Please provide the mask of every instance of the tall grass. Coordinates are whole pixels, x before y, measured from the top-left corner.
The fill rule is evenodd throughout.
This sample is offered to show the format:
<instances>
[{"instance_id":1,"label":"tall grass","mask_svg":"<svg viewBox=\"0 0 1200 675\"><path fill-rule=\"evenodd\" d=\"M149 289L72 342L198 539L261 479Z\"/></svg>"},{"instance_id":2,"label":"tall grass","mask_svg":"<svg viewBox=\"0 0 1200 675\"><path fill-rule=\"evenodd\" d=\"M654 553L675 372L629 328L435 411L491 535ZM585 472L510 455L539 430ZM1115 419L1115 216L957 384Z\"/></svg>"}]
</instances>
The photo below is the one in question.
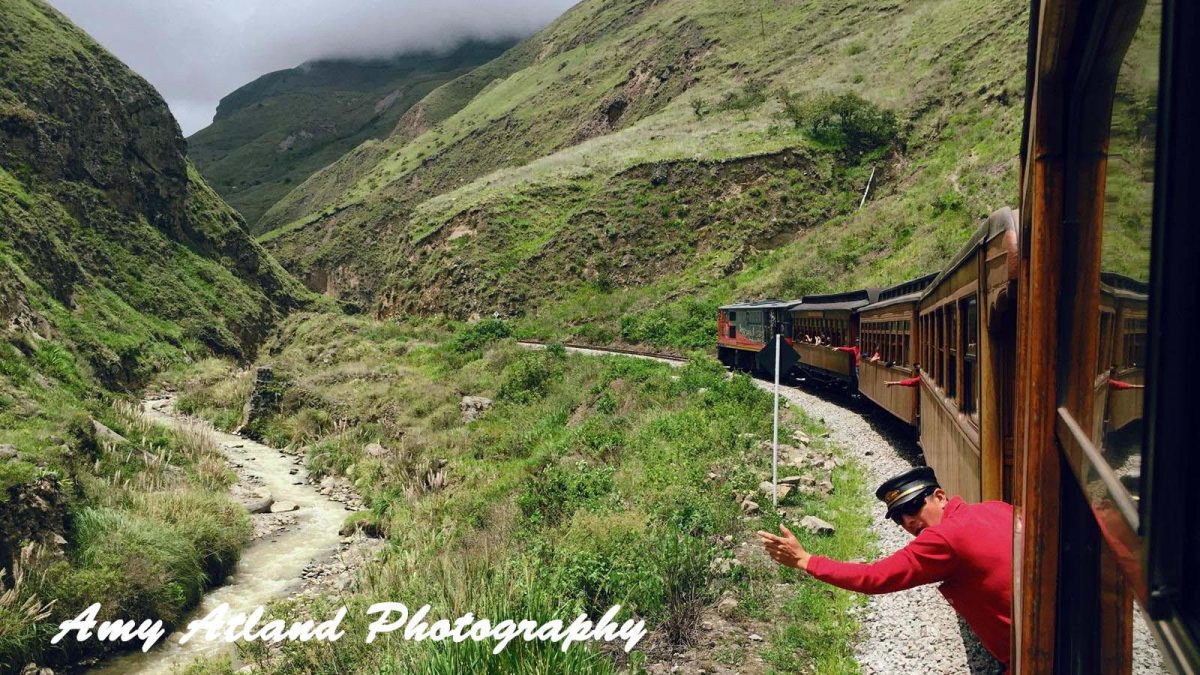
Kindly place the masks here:
<instances>
[{"instance_id":1,"label":"tall grass","mask_svg":"<svg viewBox=\"0 0 1200 675\"><path fill-rule=\"evenodd\" d=\"M371 505L370 517L388 534L390 545L382 561L365 569L353 594L329 602L350 602L346 638L331 645L285 645L279 655L257 654L264 668L280 673L409 672L609 672L631 668L695 645L697 622L723 592L760 594L769 603L781 593L765 580L744 588L710 566L715 558L727 555L722 537L741 537L758 526L744 522L730 491L752 492L770 469L755 440L770 434L770 399L745 376L731 377L713 359L699 354L681 369L637 359L582 357L560 350L528 351L503 336L509 329L491 321L482 327L394 325L387 330L362 317L297 317L283 328L291 340L268 362L305 402L268 423L278 429L294 429L314 408L337 420L308 446L308 465L316 473L344 474L355 482ZM411 610L431 603L434 616L453 618L469 612L490 620L598 617L614 604L623 605L622 616L645 620L651 634L632 656L610 646L578 645L563 654L552 645L513 643L502 655L492 656L490 644L407 642L394 635L364 646L366 605L384 599L406 603ZM367 385L305 393L315 383L368 365L399 377L382 388ZM846 665L852 620L826 631L828 663ZM474 422L458 419L457 400L464 394L492 398L495 404ZM866 524L843 519L837 539L846 551L859 551ZM807 605L784 620L790 626L802 624L823 608ZM285 602L280 610L302 616L319 611ZM445 477L440 489L424 489L431 469ZM386 448L382 457L364 451L373 442ZM768 506L766 519L779 518Z\"/></svg>"}]
</instances>

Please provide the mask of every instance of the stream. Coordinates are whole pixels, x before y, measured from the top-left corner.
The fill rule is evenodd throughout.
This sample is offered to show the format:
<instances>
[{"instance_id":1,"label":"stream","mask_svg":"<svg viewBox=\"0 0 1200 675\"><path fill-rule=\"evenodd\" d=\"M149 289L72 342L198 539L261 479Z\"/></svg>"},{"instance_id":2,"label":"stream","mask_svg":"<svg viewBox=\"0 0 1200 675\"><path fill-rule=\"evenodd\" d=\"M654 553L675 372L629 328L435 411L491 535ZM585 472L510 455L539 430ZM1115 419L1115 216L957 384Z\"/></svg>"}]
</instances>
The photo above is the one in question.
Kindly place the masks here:
<instances>
[{"instance_id":1,"label":"stream","mask_svg":"<svg viewBox=\"0 0 1200 675\"><path fill-rule=\"evenodd\" d=\"M319 493L317 487L308 483L305 470L291 457L276 449L236 435L218 431L206 423L174 415L172 398L144 400L142 408L144 416L151 422L174 428L199 424L212 436L230 461L243 467L239 474L256 478L277 502L288 502L298 505L295 525L252 542L243 552L235 570L222 585L207 593L196 610L180 624L183 629L192 619L206 615L222 603L227 603L233 613L252 611L256 607L287 596L301 586L303 571L310 562L328 557L338 551L341 540L339 530L348 514L348 508ZM181 630L164 637L148 654L137 651L120 654L107 659L88 671L89 675L119 675L168 673L184 668L195 658L232 654L235 648L231 643L193 639L186 644L179 644Z\"/></svg>"}]
</instances>

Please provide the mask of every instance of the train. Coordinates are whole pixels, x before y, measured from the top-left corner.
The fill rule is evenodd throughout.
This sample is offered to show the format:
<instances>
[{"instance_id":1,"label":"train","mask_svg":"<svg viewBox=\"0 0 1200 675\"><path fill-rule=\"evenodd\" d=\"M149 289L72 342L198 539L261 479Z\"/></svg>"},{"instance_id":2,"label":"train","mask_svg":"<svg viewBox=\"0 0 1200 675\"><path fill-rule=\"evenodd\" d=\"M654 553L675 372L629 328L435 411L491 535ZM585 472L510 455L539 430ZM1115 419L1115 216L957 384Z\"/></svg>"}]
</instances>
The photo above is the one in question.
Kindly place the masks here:
<instances>
[{"instance_id":1,"label":"train","mask_svg":"<svg viewBox=\"0 0 1200 675\"><path fill-rule=\"evenodd\" d=\"M995 210L943 268L887 288L734 303L717 308L717 357L730 368L804 378L853 392L917 432L924 456L947 490L971 501L1003 499L1015 507L1011 673L1127 673L1132 671L1134 604L1139 607L1166 667L1177 673L1200 673L1200 500L1200 453L1194 448L1200 429L1191 357L1200 295L1200 229L1191 225L1200 209L1200 95L1200 3L1184 0L1032 0L1030 14L1024 121L1019 143L1018 203Z\"/></svg>"},{"instance_id":2,"label":"train","mask_svg":"<svg viewBox=\"0 0 1200 675\"><path fill-rule=\"evenodd\" d=\"M796 377L860 395L903 423L919 430L922 450L946 489L970 501L1011 498L1012 439L1005 432L1011 407L1011 386L1006 391L1004 373L1012 371L1016 289L1016 212L1004 207L985 221L943 269L884 289L868 288L833 294L811 295L789 301L765 300L727 305L717 308L717 356L725 365L774 377L777 362L781 379Z\"/></svg>"}]
</instances>

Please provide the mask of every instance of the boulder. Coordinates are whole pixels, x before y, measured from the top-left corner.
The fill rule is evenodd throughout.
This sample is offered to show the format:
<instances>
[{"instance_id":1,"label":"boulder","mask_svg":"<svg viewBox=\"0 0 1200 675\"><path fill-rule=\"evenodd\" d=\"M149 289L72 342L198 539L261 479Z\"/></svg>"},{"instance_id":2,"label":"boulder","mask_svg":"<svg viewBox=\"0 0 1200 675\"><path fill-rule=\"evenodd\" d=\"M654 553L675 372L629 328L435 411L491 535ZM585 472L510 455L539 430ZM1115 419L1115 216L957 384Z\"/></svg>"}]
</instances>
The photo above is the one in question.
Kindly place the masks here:
<instances>
[{"instance_id":1,"label":"boulder","mask_svg":"<svg viewBox=\"0 0 1200 675\"><path fill-rule=\"evenodd\" d=\"M289 502L274 502L270 507L270 513L280 513L296 511L300 508L297 504Z\"/></svg>"},{"instance_id":2,"label":"boulder","mask_svg":"<svg viewBox=\"0 0 1200 675\"><path fill-rule=\"evenodd\" d=\"M736 613L738 605L737 601L731 597L725 597L717 604L717 612L721 617L730 618Z\"/></svg>"},{"instance_id":3,"label":"boulder","mask_svg":"<svg viewBox=\"0 0 1200 675\"><path fill-rule=\"evenodd\" d=\"M460 404L461 418L464 423L468 423L478 419L494 404L493 400L484 397L472 396L464 396L461 400Z\"/></svg>"},{"instance_id":4,"label":"boulder","mask_svg":"<svg viewBox=\"0 0 1200 675\"><path fill-rule=\"evenodd\" d=\"M340 536L347 537L357 533L361 533L367 537L377 539L383 538L384 534L380 525L375 521L368 518L362 518L345 524L339 531Z\"/></svg>"},{"instance_id":5,"label":"boulder","mask_svg":"<svg viewBox=\"0 0 1200 675\"><path fill-rule=\"evenodd\" d=\"M120 445L128 443L128 440L99 421L92 419L91 421L94 428L96 436L99 441L111 443Z\"/></svg>"},{"instance_id":6,"label":"boulder","mask_svg":"<svg viewBox=\"0 0 1200 675\"><path fill-rule=\"evenodd\" d=\"M372 458L378 458L383 457L389 454L389 450L376 441L365 446L363 449L365 455Z\"/></svg>"},{"instance_id":7,"label":"boulder","mask_svg":"<svg viewBox=\"0 0 1200 675\"><path fill-rule=\"evenodd\" d=\"M825 536L833 535L837 530L833 525L822 519L814 516L808 515L801 519L800 523L800 527L813 534Z\"/></svg>"},{"instance_id":8,"label":"boulder","mask_svg":"<svg viewBox=\"0 0 1200 675\"><path fill-rule=\"evenodd\" d=\"M250 514L256 514L269 513L274 503L274 497L264 490L259 490L242 498L242 504Z\"/></svg>"},{"instance_id":9,"label":"boulder","mask_svg":"<svg viewBox=\"0 0 1200 675\"><path fill-rule=\"evenodd\" d=\"M816 485L816 488L823 494L827 496L831 495L834 491L834 486L831 478L827 476Z\"/></svg>"},{"instance_id":10,"label":"boulder","mask_svg":"<svg viewBox=\"0 0 1200 675\"><path fill-rule=\"evenodd\" d=\"M759 514L761 510L760 505L752 500L747 499L741 502L741 509L745 514L753 516Z\"/></svg>"},{"instance_id":11,"label":"boulder","mask_svg":"<svg viewBox=\"0 0 1200 675\"><path fill-rule=\"evenodd\" d=\"M19 453L16 447L8 444L0 444L0 460L5 460L16 459Z\"/></svg>"}]
</instances>

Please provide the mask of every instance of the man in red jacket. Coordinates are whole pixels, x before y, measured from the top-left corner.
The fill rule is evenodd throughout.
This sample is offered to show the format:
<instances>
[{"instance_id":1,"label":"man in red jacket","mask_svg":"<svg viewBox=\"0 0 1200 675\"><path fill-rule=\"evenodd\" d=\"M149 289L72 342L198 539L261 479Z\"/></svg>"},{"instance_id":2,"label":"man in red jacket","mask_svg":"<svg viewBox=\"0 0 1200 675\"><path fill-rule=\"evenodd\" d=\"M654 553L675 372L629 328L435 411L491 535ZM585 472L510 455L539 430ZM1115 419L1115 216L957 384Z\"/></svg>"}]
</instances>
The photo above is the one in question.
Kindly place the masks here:
<instances>
[{"instance_id":1,"label":"man in red jacket","mask_svg":"<svg viewBox=\"0 0 1200 675\"><path fill-rule=\"evenodd\" d=\"M884 483L875 495L887 505L887 516L916 537L899 551L875 563L865 564L840 562L808 553L786 527L781 524L782 537L758 531L767 552L779 563L806 571L814 578L848 590L871 594L894 592L940 581L939 591L970 626L987 649L1007 667L1009 659L1012 595L1012 559L1013 507L999 500L968 505L958 496L949 499L929 467L917 467Z\"/></svg>"}]
</instances>

